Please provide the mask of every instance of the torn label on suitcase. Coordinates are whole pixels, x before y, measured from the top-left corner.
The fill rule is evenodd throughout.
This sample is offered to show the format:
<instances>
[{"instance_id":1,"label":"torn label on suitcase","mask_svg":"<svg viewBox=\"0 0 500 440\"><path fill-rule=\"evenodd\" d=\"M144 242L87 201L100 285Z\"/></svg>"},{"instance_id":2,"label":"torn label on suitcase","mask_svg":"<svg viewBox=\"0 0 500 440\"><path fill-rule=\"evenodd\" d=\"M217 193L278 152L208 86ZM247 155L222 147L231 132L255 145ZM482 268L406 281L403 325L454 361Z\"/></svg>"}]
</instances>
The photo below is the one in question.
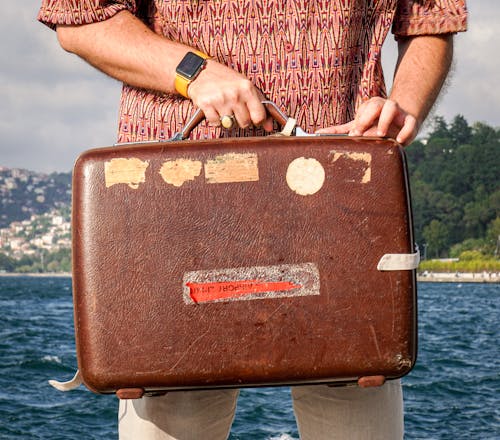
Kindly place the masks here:
<instances>
[{"instance_id":1,"label":"torn label on suitcase","mask_svg":"<svg viewBox=\"0 0 500 440\"><path fill-rule=\"evenodd\" d=\"M330 153L332 157L331 162L334 163L340 159L347 160L353 163L358 165L362 174L359 183L365 184L371 182L371 174L372 154L365 152L351 152L339 151L331 150ZM356 179L352 179L351 182L356 182ZM353 177L357 173L352 172Z\"/></svg>"},{"instance_id":2,"label":"torn label on suitcase","mask_svg":"<svg viewBox=\"0 0 500 440\"><path fill-rule=\"evenodd\" d=\"M206 182L210 184L219 183L253 182L259 180L258 159L257 154L253 153L229 153L217 156L213 159L207 161L204 168L205 172Z\"/></svg>"},{"instance_id":3,"label":"torn label on suitcase","mask_svg":"<svg viewBox=\"0 0 500 440\"><path fill-rule=\"evenodd\" d=\"M185 182L193 180L201 174L202 166L201 161L181 158L180 159L164 162L159 172L165 182L176 187L182 186Z\"/></svg>"},{"instance_id":4,"label":"torn label on suitcase","mask_svg":"<svg viewBox=\"0 0 500 440\"><path fill-rule=\"evenodd\" d=\"M209 302L221 302L234 301L316 295L320 294L319 272L315 264L311 263L304 264L251 267L186 272L183 279L183 296L185 304L195 304Z\"/></svg>"},{"instance_id":5,"label":"torn label on suitcase","mask_svg":"<svg viewBox=\"0 0 500 440\"><path fill-rule=\"evenodd\" d=\"M125 184L133 189L137 189L140 183L144 183L146 179L145 177L146 171L149 165L149 161L143 161L137 158L114 158L104 164L105 184L107 188L117 184Z\"/></svg>"}]
</instances>

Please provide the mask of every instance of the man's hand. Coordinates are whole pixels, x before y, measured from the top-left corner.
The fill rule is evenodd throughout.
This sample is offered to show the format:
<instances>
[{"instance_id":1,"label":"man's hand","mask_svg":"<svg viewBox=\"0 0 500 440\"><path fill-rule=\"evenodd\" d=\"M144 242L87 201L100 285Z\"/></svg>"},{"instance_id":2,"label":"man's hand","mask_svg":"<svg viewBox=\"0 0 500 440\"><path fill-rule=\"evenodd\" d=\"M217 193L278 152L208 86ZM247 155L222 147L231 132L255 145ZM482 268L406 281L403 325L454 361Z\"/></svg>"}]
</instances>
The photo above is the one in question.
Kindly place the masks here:
<instances>
[{"instance_id":1,"label":"man's hand","mask_svg":"<svg viewBox=\"0 0 500 440\"><path fill-rule=\"evenodd\" d=\"M388 136L394 138L404 146L408 145L416 137L419 127L416 117L404 111L395 101L378 97L374 97L362 104L356 114L355 119L345 124L330 127L318 130L317 133L330 134L347 134L351 136L376 136L383 137Z\"/></svg>"},{"instance_id":2,"label":"man's hand","mask_svg":"<svg viewBox=\"0 0 500 440\"><path fill-rule=\"evenodd\" d=\"M450 67L453 53L453 35L448 33L443 35L426 35L404 38L400 38L398 42L398 60L395 72L393 86L389 99L374 97L362 104L357 111L354 120L342 125L330 127L317 131L321 133L333 133L366 136L389 136L394 138L403 145L409 145L415 137L433 105L441 89Z\"/></svg>"},{"instance_id":3,"label":"man's hand","mask_svg":"<svg viewBox=\"0 0 500 440\"><path fill-rule=\"evenodd\" d=\"M272 131L273 127L272 119L267 114L262 102L265 98L249 79L232 69L213 60L208 60L206 67L189 86L188 94L195 106L201 109L204 113L206 118L211 124L216 126L220 125L220 117L233 114L239 127L246 128L252 125L261 126L267 131Z\"/></svg>"}]
</instances>

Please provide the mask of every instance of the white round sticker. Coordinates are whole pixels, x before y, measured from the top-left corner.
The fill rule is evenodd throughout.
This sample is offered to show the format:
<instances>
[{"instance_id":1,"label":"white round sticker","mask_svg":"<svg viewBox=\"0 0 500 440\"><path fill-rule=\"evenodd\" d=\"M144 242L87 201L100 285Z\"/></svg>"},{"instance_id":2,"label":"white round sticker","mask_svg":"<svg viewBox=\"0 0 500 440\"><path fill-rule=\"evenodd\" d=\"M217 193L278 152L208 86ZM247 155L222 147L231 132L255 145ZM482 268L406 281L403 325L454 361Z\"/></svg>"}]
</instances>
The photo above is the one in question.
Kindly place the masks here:
<instances>
[{"instance_id":1,"label":"white round sticker","mask_svg":"<svg viewBox=\"0 0 500 440\"><path fill-rule=\"evenodd\" d=\"M322 188L325 180L325 170L319 161L313 158L307 158L302 157L295 159L289 164L286 175L286 180L289 187L298 194L303 196L315 194L317 192Z\"/></svg>"}]
</instances>

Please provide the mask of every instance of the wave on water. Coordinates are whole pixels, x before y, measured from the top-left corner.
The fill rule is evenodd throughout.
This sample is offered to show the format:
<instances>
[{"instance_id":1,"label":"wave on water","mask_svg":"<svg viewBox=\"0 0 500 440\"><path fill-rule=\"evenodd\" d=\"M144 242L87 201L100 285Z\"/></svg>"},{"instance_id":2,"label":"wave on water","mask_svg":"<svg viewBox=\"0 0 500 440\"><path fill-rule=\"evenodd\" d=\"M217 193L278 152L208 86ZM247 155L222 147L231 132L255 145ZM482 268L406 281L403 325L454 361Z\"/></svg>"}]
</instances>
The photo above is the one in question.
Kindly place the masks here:
<instances>
[{"instance_id":1,"label":"wave on water","mask_svg":"<svg viewBox=\"0 0 500 440\"><path fill-rule=\"evenodd\" d=\"M45 362L53 363L62 364L61 358L58 356L48 355L46 355L42 357L42 361Z\"/></svg>"}]
</instances>

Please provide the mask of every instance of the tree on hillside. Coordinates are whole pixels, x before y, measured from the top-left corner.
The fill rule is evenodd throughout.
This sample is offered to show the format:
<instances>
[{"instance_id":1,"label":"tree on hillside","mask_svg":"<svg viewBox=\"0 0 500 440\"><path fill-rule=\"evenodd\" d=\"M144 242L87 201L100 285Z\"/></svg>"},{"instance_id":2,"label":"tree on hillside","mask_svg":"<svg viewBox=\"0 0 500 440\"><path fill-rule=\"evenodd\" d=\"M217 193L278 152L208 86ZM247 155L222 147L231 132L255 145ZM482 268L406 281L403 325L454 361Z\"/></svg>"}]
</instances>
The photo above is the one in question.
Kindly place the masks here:
<instances>
[{"instance_id":1,"label":"tree on hillside","mask_svg":"<svg viewBox=\"0 0 500 440\"><path fill-rule=\"evenodd\" d=\"M0 271L3 272L13 272L15 267L15 261L11 258L2 253L0 253Z\"/></svg>"},{"instance_id":2,"label":"tree on hillside","mask_svg":"<svg viewBox=\"0 0 500 440\"><path fill-rule=\"evenodd\" d=\"M496 257L500 257L500 218L498 217L489 224L486 236L486 246L488 246L491 254L495 255Z\"/></svg>"},{"instance_id":3,"label":"tree on hillside","mask_svg":"<svg viewBox=\"0 0 500 440\"><path fill-rule=\"evenodd\" d=\"M440 116L435 116L432 122L432 130L429 136L429 139L438 138L444 138L446 139L450 137L450 134L448 129L448 125L445 120L444 117Z\"/></svg>"},{"instance_id":4,"label":"tree on hillside","mask_svg":"<svg viewBox=\"0 0 500 440\"><path fill-rule=\"evenodd\" d=\"M460 145L467 144L470 142L472 134L472 129L468 124L465 118L461 115L456 115L452 122L449 130L449 134L453 142L453 146L455 147Z\"/></svg>"},{"instance_id":5,"label":"tree on hillside","mask_svg":"<svg viewBox=\"0 0 500 440\"><path fill-rule=\"evenodd\" d=\"M423 232L423 236L427 244L428 248L428 255L438 258L442 256L447 244L449 231L447 227L443 223L438 220L433 219L429 224L424 227Z\"/></svg>"}]
</instances>

